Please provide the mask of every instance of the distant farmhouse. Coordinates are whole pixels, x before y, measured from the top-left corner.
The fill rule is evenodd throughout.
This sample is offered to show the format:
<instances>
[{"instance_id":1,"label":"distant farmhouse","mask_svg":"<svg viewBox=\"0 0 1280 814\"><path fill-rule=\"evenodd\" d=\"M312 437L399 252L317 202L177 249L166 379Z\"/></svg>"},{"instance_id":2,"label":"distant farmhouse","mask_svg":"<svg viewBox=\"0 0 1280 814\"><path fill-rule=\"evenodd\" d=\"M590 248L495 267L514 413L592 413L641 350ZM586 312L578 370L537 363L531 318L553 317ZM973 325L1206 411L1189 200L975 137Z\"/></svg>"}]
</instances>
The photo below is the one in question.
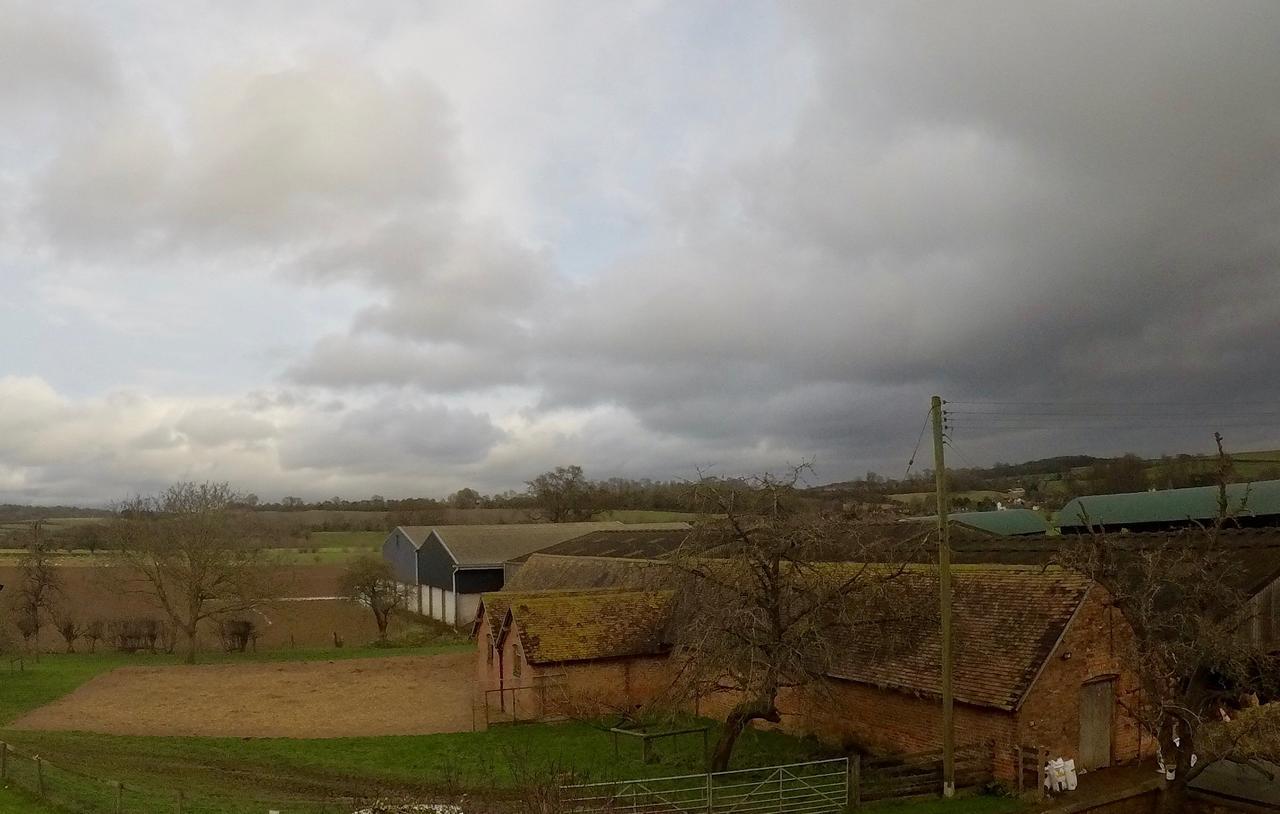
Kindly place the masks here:
<instances>
[{"instance_id":1,"label":"distant farmhouse","mask_svg":"<svg viewBox=\"0 0 1280 814\"><path fill-rule=\"evenodd\" d=\"M1138 532L1166 530L1213 522L1219 515L1220 489L1216 486L1207 486L1143 492L1090 496L1073 499L1058 512L1058 525L1063 534L1087 533L1090 529L1109 532L1124 531ZM1227 485L1228 509L1234 525L1245 527L1280 526L1280 479Z\"/></svg>"},{"instance_id":2,"label":"distant farmhouse","mask_svg":"<svg viewBox=\"0 0 1280 814\"><path fill-rule=\"evenodd\" d=\"M401 526L392 531L383 543L382 556L391 566L397 582L405 594L410 609L448 624L470 625L475 617L482 592L502 590L508 563L527 554L587 533L607 529L688 529L687 524L637 524L628 527L619 522L586 523L479 525Z\"/></svg>"}]
</instances>

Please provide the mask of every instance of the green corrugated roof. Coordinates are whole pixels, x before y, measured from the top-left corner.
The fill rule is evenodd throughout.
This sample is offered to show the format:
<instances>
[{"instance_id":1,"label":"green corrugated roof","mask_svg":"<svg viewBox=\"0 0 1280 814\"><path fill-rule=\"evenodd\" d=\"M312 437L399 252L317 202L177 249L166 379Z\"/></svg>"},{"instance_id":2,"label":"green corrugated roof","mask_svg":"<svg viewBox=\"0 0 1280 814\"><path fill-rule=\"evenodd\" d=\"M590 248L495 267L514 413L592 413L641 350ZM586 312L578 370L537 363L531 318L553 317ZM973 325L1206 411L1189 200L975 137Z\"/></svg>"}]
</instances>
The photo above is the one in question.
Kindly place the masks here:
<instances>
[{"instance_id":1,"label":"green corrugated roof","mask_svg":"<svg viewBox=\"0 0 1280 814\"><path fill-rule=\"evenodd\" d=\"M1190 520L1212 520L1218 516L1219 487L1207 486L1145 492L1089 496L1072 500L1058 513L1060 527L1082 527L1086 522L1096 525L1134 525L1152 523L1175 523ZM1280 514L1280 479L1243 484L1231 484L1227 488L1231 511L1240 516L1256 516Z\"/></svg>"},{"instance_id":2,"label":"green corrugated roof","mask_svg":"<svg viewBox=\"0 0 1280 814\"><path fill-rule=\"evenodd\" d=\"M954 522L998 535L1012 535L1047 534L1048 525L1045 519L1037 512L1027 509L1008 509L992 511L950 513L949 518Z\"/></svg>"}]
</instances>

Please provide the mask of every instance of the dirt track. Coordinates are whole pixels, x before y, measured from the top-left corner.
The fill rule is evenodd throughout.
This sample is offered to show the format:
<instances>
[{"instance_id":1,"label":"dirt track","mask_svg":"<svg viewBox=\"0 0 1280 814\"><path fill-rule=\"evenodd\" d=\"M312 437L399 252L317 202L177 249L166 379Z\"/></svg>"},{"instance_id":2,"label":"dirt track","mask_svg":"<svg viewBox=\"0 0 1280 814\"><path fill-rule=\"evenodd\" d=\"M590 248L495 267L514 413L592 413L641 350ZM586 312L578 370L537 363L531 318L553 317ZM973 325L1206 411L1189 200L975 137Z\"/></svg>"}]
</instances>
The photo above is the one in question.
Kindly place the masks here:
<instances>
[{"instance_id":1,"label":"dirt track","mask_svg":"<svg viewBox=\"0 0 1280 814\"><path fill-rule=\"evenodd\" d=\"M464 652L427 656L316 662L253 663L203 666L127 667L99 676L58 701L37 709L12 724L16 729L69 730L128 735L271 737L303 738L440 733L469 730L472 726L471 703L475 672L473 653Z\"/></svg>"}]
</instances>

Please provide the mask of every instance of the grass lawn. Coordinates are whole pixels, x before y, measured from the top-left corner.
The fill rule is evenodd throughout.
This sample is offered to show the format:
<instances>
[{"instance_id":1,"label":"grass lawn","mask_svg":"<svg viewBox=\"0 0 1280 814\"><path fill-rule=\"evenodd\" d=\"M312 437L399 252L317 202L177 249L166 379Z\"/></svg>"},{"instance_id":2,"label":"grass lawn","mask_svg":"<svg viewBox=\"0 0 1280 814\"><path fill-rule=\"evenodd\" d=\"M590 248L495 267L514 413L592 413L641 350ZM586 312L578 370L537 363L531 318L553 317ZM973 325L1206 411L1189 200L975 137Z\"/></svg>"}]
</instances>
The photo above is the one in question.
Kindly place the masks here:
<instances>
[{"instance_id":1,"label":"grass lawn","mask_svg":"<svg viewBox=\"0 0 1280 814\"><path fill-rule=\"evenodd\" d=\"M0 786L0 814L54 814L57 810L41 803L33 796L18 788Z\"/></svg>"},{"instance_id":2,"label":"grass lawn","mask_svg":"<svg viewBox=\"0 0 1280 814\"><path fill-rule=\"evenodd\" d=\"M98 777L122 781L140 805L171 806L172 795L181 787L189 800L188 810L253 811L256 800L324 800L339 796L397 795L424 800L467 794L496 794L521 784L567 773L585 782L634 777L695 773L703 770L700 738L658 748L658 762L641 763L638 744L624 740L615 759L611 736L601 727L579 722L494 727L487 731L436 735L326 739L129 737L74 733L0 731L0 736L26 754L38 753L51 764L87 771ZM733 762L738 766L766 765L804 760L812 754L810 744L781 734L750 731L742 737ZM104 786L46 770L46 783L74 802L94 804L110 791Z\"/></svg>"}]
</instances>

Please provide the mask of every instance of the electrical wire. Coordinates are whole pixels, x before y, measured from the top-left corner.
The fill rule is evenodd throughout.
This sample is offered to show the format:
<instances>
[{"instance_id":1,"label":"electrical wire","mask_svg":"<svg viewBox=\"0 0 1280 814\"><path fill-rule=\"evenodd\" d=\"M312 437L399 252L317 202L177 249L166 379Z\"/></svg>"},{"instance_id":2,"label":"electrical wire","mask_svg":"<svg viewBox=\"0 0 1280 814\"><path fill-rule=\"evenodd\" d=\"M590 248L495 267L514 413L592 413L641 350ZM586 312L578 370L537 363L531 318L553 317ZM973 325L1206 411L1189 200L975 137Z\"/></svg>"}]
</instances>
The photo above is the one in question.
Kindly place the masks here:
<instances>
[{"instance_id":1,"label":"electrical wire","mask_svg":"<svg viewBox=\"0 0 1280 814\"><path fill-rule=\"evenodd\" d=\"M905 481L908 477L913 466L931 417L932 415L932 408L927 412L918 437L917 441L909 459L903 479Z\"/></svg>"}]
</instances>

